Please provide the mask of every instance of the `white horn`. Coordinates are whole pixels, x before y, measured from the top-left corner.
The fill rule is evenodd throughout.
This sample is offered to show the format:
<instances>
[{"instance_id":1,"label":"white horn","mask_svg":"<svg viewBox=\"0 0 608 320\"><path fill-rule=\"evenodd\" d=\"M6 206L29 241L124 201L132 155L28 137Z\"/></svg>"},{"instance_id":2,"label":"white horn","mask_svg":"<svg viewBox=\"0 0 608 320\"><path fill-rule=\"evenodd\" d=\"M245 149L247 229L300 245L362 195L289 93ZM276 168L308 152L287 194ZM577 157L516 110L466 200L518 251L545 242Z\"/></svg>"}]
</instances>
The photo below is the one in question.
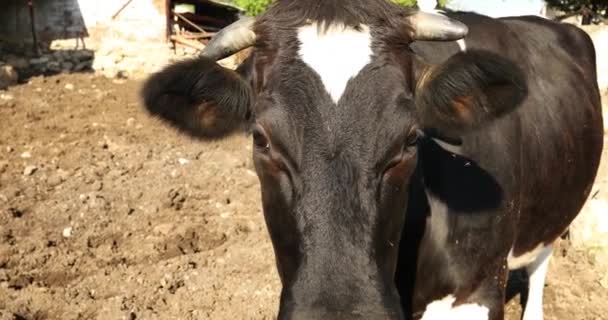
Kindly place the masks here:
<instances>
[{"instance_id":1,"label":"white horn","mask_svg":"<svg viewBox=\"0 0 608 320\"><path fill-rule=\"evenodd\" d=\"M463 23L443 15L423 12L419 11L408 18L414 30L413 36L414 40L433 41L453 41L462 39L468 34L468 27Z\"/></svg>"},{"instance_id":2,"label":"white horn","mask_svg":"<svg viewBox=\"0 0 608 320\"><path fill-rule=\"evenodd\" d=\"M210 41L202 51L200 55L217 61L227 57L251 46L256 42L256 35L253 30L255 19L250 17L245 17L220 30Z\"/></svg>"}]
</instances>

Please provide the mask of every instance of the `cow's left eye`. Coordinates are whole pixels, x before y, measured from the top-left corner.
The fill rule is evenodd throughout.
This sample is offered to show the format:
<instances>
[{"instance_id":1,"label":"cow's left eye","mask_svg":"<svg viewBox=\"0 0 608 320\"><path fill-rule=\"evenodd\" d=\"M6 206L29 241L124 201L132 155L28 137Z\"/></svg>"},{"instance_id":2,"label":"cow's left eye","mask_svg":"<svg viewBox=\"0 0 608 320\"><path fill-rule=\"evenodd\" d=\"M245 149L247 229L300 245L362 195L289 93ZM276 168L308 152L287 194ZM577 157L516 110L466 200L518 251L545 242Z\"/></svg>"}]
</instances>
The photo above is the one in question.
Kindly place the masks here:
<instances>
[{"instance_id":1,"label":"cow's left eye","mask_svg":"<svg viewBox=\"0 0 608 320\"><path fill-rule=\"evenodd\" d=\"M408 136L405 143L405 147L414 147L417 145L420 134L416 131L413 132L413 133Z\"/></svg>"},{"instance_id":2,"label":"cow's left eye","mask_svg":"<svg viewBox=\"0 0 608 320\"><path fill-rule=\"evenodd\" d=\"M266 137L262 132L258 130L254 130L253 133L253 141L256 148L261 151L265 151L269 150L270 146L269 141Z\"/></svg>"},{"instance_id":3,"label":"cow's left eye","mask_svg":"<svg viewBox=\"0 0 608 320\"><path fill-rule=\"evenodd\" d=\"M415 154L418 141L419 135L415 130L410 134L409 134L404 142L402 147L401 152L390 161L385 168L384 172L385 174L389 173L400 172L406 167L409 161Z\"/></svg>"}]
</instances>

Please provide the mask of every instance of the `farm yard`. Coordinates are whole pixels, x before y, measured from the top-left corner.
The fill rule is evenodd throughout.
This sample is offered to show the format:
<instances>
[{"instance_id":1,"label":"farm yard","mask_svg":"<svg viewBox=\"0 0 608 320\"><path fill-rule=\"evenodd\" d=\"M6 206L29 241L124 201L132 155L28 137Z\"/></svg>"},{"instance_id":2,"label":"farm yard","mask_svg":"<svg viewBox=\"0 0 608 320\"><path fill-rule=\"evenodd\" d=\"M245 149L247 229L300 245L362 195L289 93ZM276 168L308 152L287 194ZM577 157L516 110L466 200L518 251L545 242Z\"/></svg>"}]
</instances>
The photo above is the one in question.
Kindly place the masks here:
<instances>
[{"instance_id":1,"label":"farm yard","mask_svg":"<svg viewBox=\"0 0 608 320\"><path fill-rule=\"evenodd\" d=\"M0 320L35 319L274 319L277 310L280 285L274 264L274 258L261 211L259 184L252 165L250 137L236 135L222 142L200 143L177 133L144 114L138 96L142 80L110 79L90 72L31 78L28 82L0 92ZM608 316L608 278L605 247L597 246L571 246L568 240L562 240L550 265L545 297L546 320L601 320ZM608 201L608 153L605 149L597 185L592 192L594 199ZM508 303L508 320L520 320L519 296L514 296ZM604 103L608 103L608 95L604 88Z\"/></svg>"},{"instance_id":2,"label":"farm yard","mask_svg":"<svg viewBox=\"0 0 608 320\"><path fill-rule=\"evenodd\" d=\"M141 82L132 80L112 80L90 74L74 74L38 78L0 93L0 179L0 319L271 319L276 313L279 283L260 207L259 186L253 170L249 137L236 136L220 143L199 143L183 136L147 117L140 107L137 95ZM608 313L606 280L588 251L571 249L564 240L551 265L546 293L547 319L600 320ZM519 298L514 298L509 305L511 320L519 319ZM605 162L600 180L608 178Z\"/></svg>"}]
</instances>

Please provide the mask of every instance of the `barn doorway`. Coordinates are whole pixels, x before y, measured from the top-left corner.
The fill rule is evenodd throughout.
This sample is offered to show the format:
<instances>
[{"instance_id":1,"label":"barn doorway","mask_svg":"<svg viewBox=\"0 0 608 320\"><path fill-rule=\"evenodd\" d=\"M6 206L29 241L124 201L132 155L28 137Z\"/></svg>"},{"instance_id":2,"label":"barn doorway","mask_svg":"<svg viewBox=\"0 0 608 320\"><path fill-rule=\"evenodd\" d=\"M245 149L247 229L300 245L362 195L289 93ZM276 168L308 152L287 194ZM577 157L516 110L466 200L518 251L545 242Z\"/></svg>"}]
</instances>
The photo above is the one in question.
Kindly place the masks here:
<instances>
[{"instance_id":1,"label":"barn doorway","mask_svg":"<svg viewBox=\"0 0 608 320\"><path fill-rule=\"evenodd\" d=\"M198 50L202 49L215 33L237 20L244 15L244 11L240 8L223 2L210 0L166 0L167 24L166 37L174 46L178 44L190 47Z\"/></svg>"}]
</instances>

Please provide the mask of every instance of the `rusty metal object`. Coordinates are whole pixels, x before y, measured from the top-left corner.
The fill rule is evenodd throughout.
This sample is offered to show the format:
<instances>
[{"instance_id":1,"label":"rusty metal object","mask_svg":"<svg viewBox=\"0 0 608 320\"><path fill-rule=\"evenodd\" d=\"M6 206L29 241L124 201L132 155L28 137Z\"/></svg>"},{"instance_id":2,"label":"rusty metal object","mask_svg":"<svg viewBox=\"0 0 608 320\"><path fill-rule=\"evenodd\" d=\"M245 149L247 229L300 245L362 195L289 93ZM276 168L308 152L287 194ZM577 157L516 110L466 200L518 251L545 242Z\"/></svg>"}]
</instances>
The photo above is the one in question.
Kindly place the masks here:
<instances>
[{"instance_id":1,"label":"rusty metal object","mask_svg":"<svg viewBox=\"0 0 608 320\"><path fill-rule=\"evenodd\" d=\"M29 8L30 20L31 24L31 28L33 43L33 52L37 55L39 56L40 54L37 37L35 22L35 11L34 7L33 2L32 0L27 0L27 4Z\"/></svg>"}]
</instances>

